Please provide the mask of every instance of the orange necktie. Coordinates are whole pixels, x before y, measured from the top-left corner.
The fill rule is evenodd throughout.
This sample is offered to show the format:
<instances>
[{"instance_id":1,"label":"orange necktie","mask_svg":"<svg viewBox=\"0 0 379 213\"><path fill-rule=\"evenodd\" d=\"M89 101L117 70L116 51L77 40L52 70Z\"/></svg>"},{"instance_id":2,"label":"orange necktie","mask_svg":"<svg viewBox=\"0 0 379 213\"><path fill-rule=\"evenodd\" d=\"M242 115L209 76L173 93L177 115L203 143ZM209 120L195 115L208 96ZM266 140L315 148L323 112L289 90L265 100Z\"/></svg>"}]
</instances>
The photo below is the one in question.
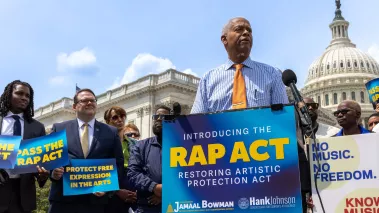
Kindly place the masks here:
<instances>
[{"instance_id":1,"label":"orange necktie","mask_svg":"<svg viewBox=\"0 0 379 213\"><path fill-rule=\"evenodd\" d=\"M246 97L246 91L245 82L242 73L243 64L235 64L234 66L236 69L233 85L232 104L232 108L235 109L247 108Z\"/></svg>"}]
</instances>

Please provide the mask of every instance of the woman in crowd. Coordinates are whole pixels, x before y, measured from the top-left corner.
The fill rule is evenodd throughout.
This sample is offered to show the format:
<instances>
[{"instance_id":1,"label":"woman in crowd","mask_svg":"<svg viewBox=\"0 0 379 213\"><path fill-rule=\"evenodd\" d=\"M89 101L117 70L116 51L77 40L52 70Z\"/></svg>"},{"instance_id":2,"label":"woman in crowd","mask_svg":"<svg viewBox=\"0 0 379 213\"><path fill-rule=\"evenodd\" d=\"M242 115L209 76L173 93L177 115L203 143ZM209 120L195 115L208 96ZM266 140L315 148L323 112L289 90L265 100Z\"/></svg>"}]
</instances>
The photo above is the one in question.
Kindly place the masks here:
<instances>
[{"instance_id":1,"label":"woman in crowd","mask_svg":"<svg viewBox=\"0 0 379 213\"><path fill-rule=\"evenodd\" d=\"M140 134L139 130L135 124L134 124L131 123L126 125L124 131L125 131L125 135L130 138L132 138L136 140L140 140Z\"/></svg>"},{"instance_id":2,"label":"woman in crowd","mask_svg":"<svg viewBox=\"0 0 379 213\"><path fill-rule=\"evenodd\" d=\"M124 169L123 173L122 180L119 184L120 186L120 190L116 192L114 196L109 200L109 203L106 209L106 213L119 213L128 212L128 209L131 208L134 210L136 206L135 203L137 198L135 190L130 185L126 174L127 174L129 156L132 148L136 142L133 138L126 137L124 129L125 124L126 114L125 110L120 107L114 106L104 112L104 119L107 124L116 127L118 130L121 141L124 157Z\"/></svg>"}]
</instances>

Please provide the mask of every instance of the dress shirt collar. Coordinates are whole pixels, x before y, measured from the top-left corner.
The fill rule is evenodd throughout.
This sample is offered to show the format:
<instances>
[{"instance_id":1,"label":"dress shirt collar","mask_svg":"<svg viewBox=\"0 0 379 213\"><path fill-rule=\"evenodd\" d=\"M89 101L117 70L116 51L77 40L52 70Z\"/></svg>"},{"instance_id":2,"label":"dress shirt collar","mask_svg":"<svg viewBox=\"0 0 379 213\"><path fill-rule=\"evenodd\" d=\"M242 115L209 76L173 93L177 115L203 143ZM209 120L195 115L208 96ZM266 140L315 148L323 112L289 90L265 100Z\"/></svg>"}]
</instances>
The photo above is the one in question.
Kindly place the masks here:
<instances>
[{"instance_id":1,"label":"dress shirt collar","mask_svg":"<svg viewBox=\"0 0 379 213\"><path fill-rule=\"evenodd\" d=\"M92 119L92 120L88 122L89 127L94 128L95 120L95 118ZM80 129L82 127L85 122L81 120L78 118L77 117L78 124Z\"/></svg>"},{"instance_id":2,"label":"dress shirt collar","mask_svg":"<svg viewBox=\"0 0 379 213\"><path fill-rule=\"evenodd\" d=\"M249 56L242 64L247 67L252 68L254 64L254 63ZM225 70L226 70L230 69L235 63L229 59L228 60L225 64L225 68L224 66Z\"/></svg>"},{"instance_id":3,"label":"dress shirt collar","mask_svg":"<svg viewBox=\"0 0 379 213\"><path fill-rule=\"evenodd\" d=\"M18 115L20 118L20 120L24 121L23 113L15 114L10 111L9 111L5 117L7 118L11 118L12 115Z\"/></svg>"}]
</instances>

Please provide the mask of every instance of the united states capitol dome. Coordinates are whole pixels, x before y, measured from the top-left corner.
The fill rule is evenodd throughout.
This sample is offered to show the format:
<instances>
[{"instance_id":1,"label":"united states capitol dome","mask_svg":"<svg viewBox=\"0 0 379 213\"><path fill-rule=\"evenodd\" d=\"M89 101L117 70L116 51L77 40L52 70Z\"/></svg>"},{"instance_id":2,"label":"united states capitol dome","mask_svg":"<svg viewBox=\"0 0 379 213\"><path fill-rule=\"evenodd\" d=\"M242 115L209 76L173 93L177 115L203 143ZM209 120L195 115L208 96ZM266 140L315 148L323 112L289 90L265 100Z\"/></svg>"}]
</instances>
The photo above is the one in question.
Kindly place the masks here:
<instances>
[{"instance_id":1,"label":"united states capitol dome","mask_svg":"<svg viewBox=\"0 0 379 213\"><path fill-rule=\"evenodd\" d=\"M368 94L365 88L365 83L371 79L379 77L379 63L372 57L366 53L358 49L355 44L351 42L348 32L349 22L344 19L340 8L341 4L336 0L337 6L335 13L335 17L329 27L332 33L332 39L329 45L321 56L314 61L310 66L308 70L308 75L304 87L301 91L304 96L310 97L320 104L321 107L330 111L334 111L343 100L354 100L361 104L362 110L362 116L364 119L374 112L368 97Z\"/></svg>"}]
</instances>

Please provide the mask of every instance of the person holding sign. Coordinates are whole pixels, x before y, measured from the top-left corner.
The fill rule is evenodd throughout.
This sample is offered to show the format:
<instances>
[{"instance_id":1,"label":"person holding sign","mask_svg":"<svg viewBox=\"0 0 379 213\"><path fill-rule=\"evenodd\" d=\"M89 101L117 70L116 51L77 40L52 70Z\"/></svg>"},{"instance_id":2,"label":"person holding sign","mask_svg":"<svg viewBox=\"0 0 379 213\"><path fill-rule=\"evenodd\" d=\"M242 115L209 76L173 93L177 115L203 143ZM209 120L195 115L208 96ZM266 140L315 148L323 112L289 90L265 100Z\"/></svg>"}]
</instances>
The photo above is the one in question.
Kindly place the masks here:
<instances>
[{"instance_id":1,"label":"person holding sign","mask_svg":"<svg viewBox=\"0 0 379 213\"><path fill-rule=\"evenodd\" d=\"M95 116L97 108L97 101L95 95L91 89L81 89L75 93L73 108L76 113L77 119L72 120L61 123L54 124L52 128L52 132L57 132L65 129L67 133L68 152L70 159L104 159L115 158L119 177L120 177L123 170L124 160L119 136L116 128L97 121L96 122ZM65 213L70 212L74 213L78 212L83 213L104 213L106 204L108 203L108 196L103 192L99 192L91 194L72 196L63 196L62 176L64 172L64 167L53 169L51 176L52 183L49 198L50 204L49 213Z\"/></svg>"},{"instance_id":2,"label":"person holding sign","mask_svg":"<svg viewBox=\"0 0 379 213\"><path fill-rule=\"evenodd\" d=\"M45 129L43 124L32 118L34 115L34 92L32 88L28 83L17 80L8 84L5 88L0 100L0 125L1 135L15 135L22 136L23 139L29 139L39 137L45 135ZM44 169L37 166L36 170L38 173L23 174L19 175L12 174L12 170L2 170L0 173L1 176L9 176L9 179L0 186L0 212L23 213L31 212L36 209L36 199L35 178L41 188L44 186L50 173Z\"/></svg>"},{"instance_id":3,"label":"person holding sign","mask_svg":"<svg viewBox=\"0 0 379 213\"><path fill-rule=\"evenodd\" d=\"M161 212L162 192L162 161L161 157L162 149L162 120L165 120L165 116L170 114L171 109L163 104L157 107L155 115L153 115L153 125L152 129L155 136L139 141L133 149L129 159L129 167L127 175L131 183L137 190L137 203L138 207L136 212L152 213L157 212Z\"/></svg>"},{"instance_id":4,"label":"person holding sign","mask_svg":"<svg viewBox=\"0 0 379 213\"><path fill-rule=\"evenodd\" d=\"M122 179L120 183L120 190L116 192L117 196L113 196L109 202L106 208L106 213L126 212L130 208L135 209L135 205L133 205L136 201L137 197L133 187L130 186L127 176L127 170L130 153L131 150L137 141L132 138L130 138L124 135L125 130L124 125L125 127L125 122L126 114L125 110L120 107L114 106L104 112L104 119L108 125L116 127L118 131L119 136L121 140L122 150L124 157L124 169L122 173Z\"/></svg>"},{"instance_id":5,"label":"person holding sign","mask_svg":"<svg viewBox=\"0 0 379 213\"><path fill-rule=\"evenodd\" d=\"M360 125L359 126L359 122L361 115L361 109L360 105L356 102L351 100L346 100L341 103L337 106L337 111L333 112L334 115L337 119L338 124L343 128L334 136L341 136L359 134L364 134L369 133L371 132Z\"/></svg>"},{"instance_id":6,"label":"person holding sign","mask_svg":"<svg viewBox=\"0 0 379 213\"><path fill-rule=\"evenodd\" d=\"M282 81L282 72L271 66L251 60L249 56L252 48L253 42L252 30L249 21L244 18L232 18L225 26L222 31L221 40L225 48L228 55L228 61L220 66L207 72L200 80L194 104L190 113L203 113L252 107L269 106L273 104L284 104L288 103L288 97L286 93L285 87Z\"/></svg>"}]
</instances>

